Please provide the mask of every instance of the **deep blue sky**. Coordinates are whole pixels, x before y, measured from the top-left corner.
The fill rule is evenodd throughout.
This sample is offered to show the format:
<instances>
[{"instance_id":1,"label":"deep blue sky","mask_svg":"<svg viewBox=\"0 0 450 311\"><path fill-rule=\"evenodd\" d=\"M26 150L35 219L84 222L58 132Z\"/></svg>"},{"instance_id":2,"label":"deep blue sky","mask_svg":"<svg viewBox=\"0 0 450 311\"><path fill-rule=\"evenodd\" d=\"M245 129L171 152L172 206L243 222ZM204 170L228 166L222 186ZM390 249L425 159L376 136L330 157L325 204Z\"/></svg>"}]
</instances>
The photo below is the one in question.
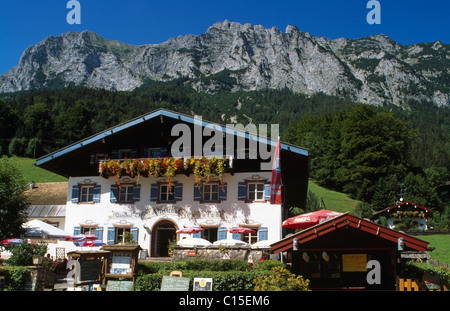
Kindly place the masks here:
<instances>
[{"instance_id":1,"label":"deep blue sky","mask_svg":"<svg viewBox=\"0 0 450 311\"><path fill-rule=\"evenodd\" d=\"M368 0L347 0L343 1L319 0L226 0L131 0L78 0L81 4L81 25L69 25L66 21L66 15L70 10L66 8L68 0L0 0L0 75L17 64L24 49L42 40L51 35L56 36L69 31L91 30L106 38L137 45L163 42L170 38L180 35L204 33L213 24L226 19L242 23L260 24L267 28L275 26L284 32L287 25L295 25L301 30L316 36L321 36L333 39L340 37L356 38L383 33L402 44L439 41L450 44L449 8L450 4L447 0L410 1L378 0L381 5L381 25L369 25L366 21L366 16L370 10L366 8Z\"/></svg>"}]
</instances>

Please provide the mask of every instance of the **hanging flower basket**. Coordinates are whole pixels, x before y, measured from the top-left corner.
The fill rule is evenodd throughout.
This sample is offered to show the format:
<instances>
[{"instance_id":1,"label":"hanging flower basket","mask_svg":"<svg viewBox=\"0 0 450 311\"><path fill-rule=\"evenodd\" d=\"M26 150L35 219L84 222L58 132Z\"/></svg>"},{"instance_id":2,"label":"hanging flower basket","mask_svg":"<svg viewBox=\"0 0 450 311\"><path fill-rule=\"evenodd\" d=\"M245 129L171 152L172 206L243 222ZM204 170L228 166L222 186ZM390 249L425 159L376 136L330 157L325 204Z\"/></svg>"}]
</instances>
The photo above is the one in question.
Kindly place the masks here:
<instances>
[{"instance_id":1,"label":"hanging flower basket","mask_svg":"<svg viewBox=\"0 0 450 311\"><path fill-rule=\"evenodd\" d=\"M200 184L209 182L212 176L217 176L222 185L226 162L226 158L216 158L218 157L208 158L207 157L186 159L180 158L167 158L134 159L114 160L109 159L99 162L99 174L104 177L108 177L112 176L118 180L123 176L138 177L142 176L145 177L153 176L158 177L164 177L169 184L170 189L172 187L172 183L176 175L180 173L194 173L196 183Z\"/></svg>"}]
</instances>

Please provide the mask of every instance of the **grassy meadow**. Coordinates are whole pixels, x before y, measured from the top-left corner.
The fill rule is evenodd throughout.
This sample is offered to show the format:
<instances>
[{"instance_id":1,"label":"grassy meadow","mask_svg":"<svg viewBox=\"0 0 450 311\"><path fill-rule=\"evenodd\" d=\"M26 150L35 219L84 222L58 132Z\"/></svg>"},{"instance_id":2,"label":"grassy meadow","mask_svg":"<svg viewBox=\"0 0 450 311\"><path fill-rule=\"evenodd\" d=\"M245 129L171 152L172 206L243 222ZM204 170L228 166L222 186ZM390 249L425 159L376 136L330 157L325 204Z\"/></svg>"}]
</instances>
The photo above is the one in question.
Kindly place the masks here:
<instances>
[{"instance_id":1,"label":"grassy meadow","mask_svg":"<svg viewBox=\"0 0 450 311\"><path fill-rule=\"evenodd\" d=\"M330 190L322 187L310 180L309 182L308 189L312 191L318 198L323 200L326 209L343 213L351 211L356 207L359 201L352 199L346 194Z\"/></svg>"},{"instance_id":2,"label":"grassy meadow","mask_svg":"<svg viewBox=\"0 0 450 311\"><path fill-rule=\"evenodd\" d=\"M67 182L68 178L56 174L36 166L35 165L36 162L35 159L20 157L13 157L14 160L18 168L21 172L24 178L27 183L33 181L36 183L53 182Z\"/></svg>"}]
</instances>

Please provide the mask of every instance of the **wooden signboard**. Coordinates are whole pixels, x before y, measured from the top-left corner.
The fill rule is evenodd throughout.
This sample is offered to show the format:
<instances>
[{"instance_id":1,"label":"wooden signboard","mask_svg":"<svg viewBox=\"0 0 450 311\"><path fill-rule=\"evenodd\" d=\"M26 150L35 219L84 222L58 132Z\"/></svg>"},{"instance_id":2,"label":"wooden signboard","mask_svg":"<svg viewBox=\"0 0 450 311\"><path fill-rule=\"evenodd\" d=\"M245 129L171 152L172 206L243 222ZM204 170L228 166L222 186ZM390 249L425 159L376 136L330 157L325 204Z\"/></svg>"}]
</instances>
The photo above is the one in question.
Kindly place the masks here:
<instances>
[{"instance_id":1,"label":"wooden signboard","mask_svg":"<svg viewBox=\"0 0 450 311\"><path fill-rule=\"evenodd\" d=\"M367 272L367 254L342 254L342 271L345 272Z\"/></svg>"},{"instance_id":2,"label":"wooden signboard","mask_svg":"<svg viewBox=\"0 0 450 311\"><path fill-rule=\"evenodd\" d=\"M212 291L212 278L194 278L193 291Z\"/></svg>"},{"instance_id":3,"label":"wooden signboard","mask_svg":"<svg viewBox=\"0 0 450 311\"><path fill-rule=\"evenodd\" d=\"M123 274L128 275L132 274L132 254L122 253L112 253L111 256L110 270L110 274Z\"/></svg>"},{"instance_id":4,"label":"wooden signboard","mask_svg":"<svg viewBox=\"0 0 450 311\"><path fill-rule=\"evenodd\" d=\"M108 280L107 283L106 291L132 291L133 289L133 281L129 280Z\"/></svg>"},{"instance_id":5,"label":"wooden signboard","mask_svg":"<svg viewBox=\"0 0 450 311\"><path fill-rule=\"evenodd\" d=\"M167 276L163 276L162 282L161 285L161 291L188 291L189 289L190 278Z\"/></svg>"},{"instance_id":6,"label":"wooden signboard","mask_svg":"<svg viewBox=\"0 0 450 311\"><path fill-rule=\"evenodd\" d=\"M102 263L101 260L92 260L80 259L78 262L79 266L76 267L78 272L76 276L77 276L77 283L79 283L85 281L96 281L100 279L100 275Z\"/></svg>"}]
</instances>

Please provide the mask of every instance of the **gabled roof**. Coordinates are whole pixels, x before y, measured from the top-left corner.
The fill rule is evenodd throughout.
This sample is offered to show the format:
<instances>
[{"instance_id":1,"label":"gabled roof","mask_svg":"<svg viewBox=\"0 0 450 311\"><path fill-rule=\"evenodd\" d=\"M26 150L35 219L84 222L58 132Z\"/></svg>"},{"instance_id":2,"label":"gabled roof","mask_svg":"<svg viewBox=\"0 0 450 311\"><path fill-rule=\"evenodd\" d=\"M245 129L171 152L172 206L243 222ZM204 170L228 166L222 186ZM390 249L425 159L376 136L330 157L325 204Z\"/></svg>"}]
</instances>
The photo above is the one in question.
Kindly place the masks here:
<instances>
[{"instance_id":1,"label":"gabled roof","mask_svg":"<svg viewBox=\"0 0 450 311\"><path fill-rule=\"evenodd\" d=\"M397 204L391 207L389 207L378 212L374 213L371 219L376 219L384 214L394 213L400 210L409 209L413 209L425 212L426 213L432 213L432 210L423 207L417 204L413 203L409 201L405 201Z\"/></svg>"},{"instance_id":2,"label":"gabled roof","mask_svg":"<svg viewBox=\"0 0 450 311\"><path fill-rule=\"evenodd\" d=\"M393 230L367 220L346 213L342 215L331 219L322 223L309 228L281 240L271 245L273 252L277 253L293 249L293 239L296 238L300 249L302 244L326 235L334 231L350 227L390 241L396 243L397 243L399 238L403 238L404 247L416 251L426 251L428 242L416 238L399 231Z\"/></svg>"},{"instance_id":3,"label":"gabled roof","mask_svg":"<svg viewBox=\"0 0 450 311\"><path fill-rule=\"evenodd\" d=\"M47 162L79 149L85 146L101 141L110 136L154 119L162 117L165 117L191 124L199 124L199 121L192 116L164 109L159 109L108 129L58 150L42 157L36 160L36 165L39 166ZM223 125L203 120L201 124L204 127L209 126L219 126L224 133L235 135L249 139L251 135L247 132L236 130L232 130ZM308 150L297 146L281 142L281 149L287 150L291 152L308 157ZM275 147L278 141L267 138L267 143ZM265 144L266 142L266 138L257 136L256 139L258 143L261 138Z\"/></svg>"}]
</instances>

